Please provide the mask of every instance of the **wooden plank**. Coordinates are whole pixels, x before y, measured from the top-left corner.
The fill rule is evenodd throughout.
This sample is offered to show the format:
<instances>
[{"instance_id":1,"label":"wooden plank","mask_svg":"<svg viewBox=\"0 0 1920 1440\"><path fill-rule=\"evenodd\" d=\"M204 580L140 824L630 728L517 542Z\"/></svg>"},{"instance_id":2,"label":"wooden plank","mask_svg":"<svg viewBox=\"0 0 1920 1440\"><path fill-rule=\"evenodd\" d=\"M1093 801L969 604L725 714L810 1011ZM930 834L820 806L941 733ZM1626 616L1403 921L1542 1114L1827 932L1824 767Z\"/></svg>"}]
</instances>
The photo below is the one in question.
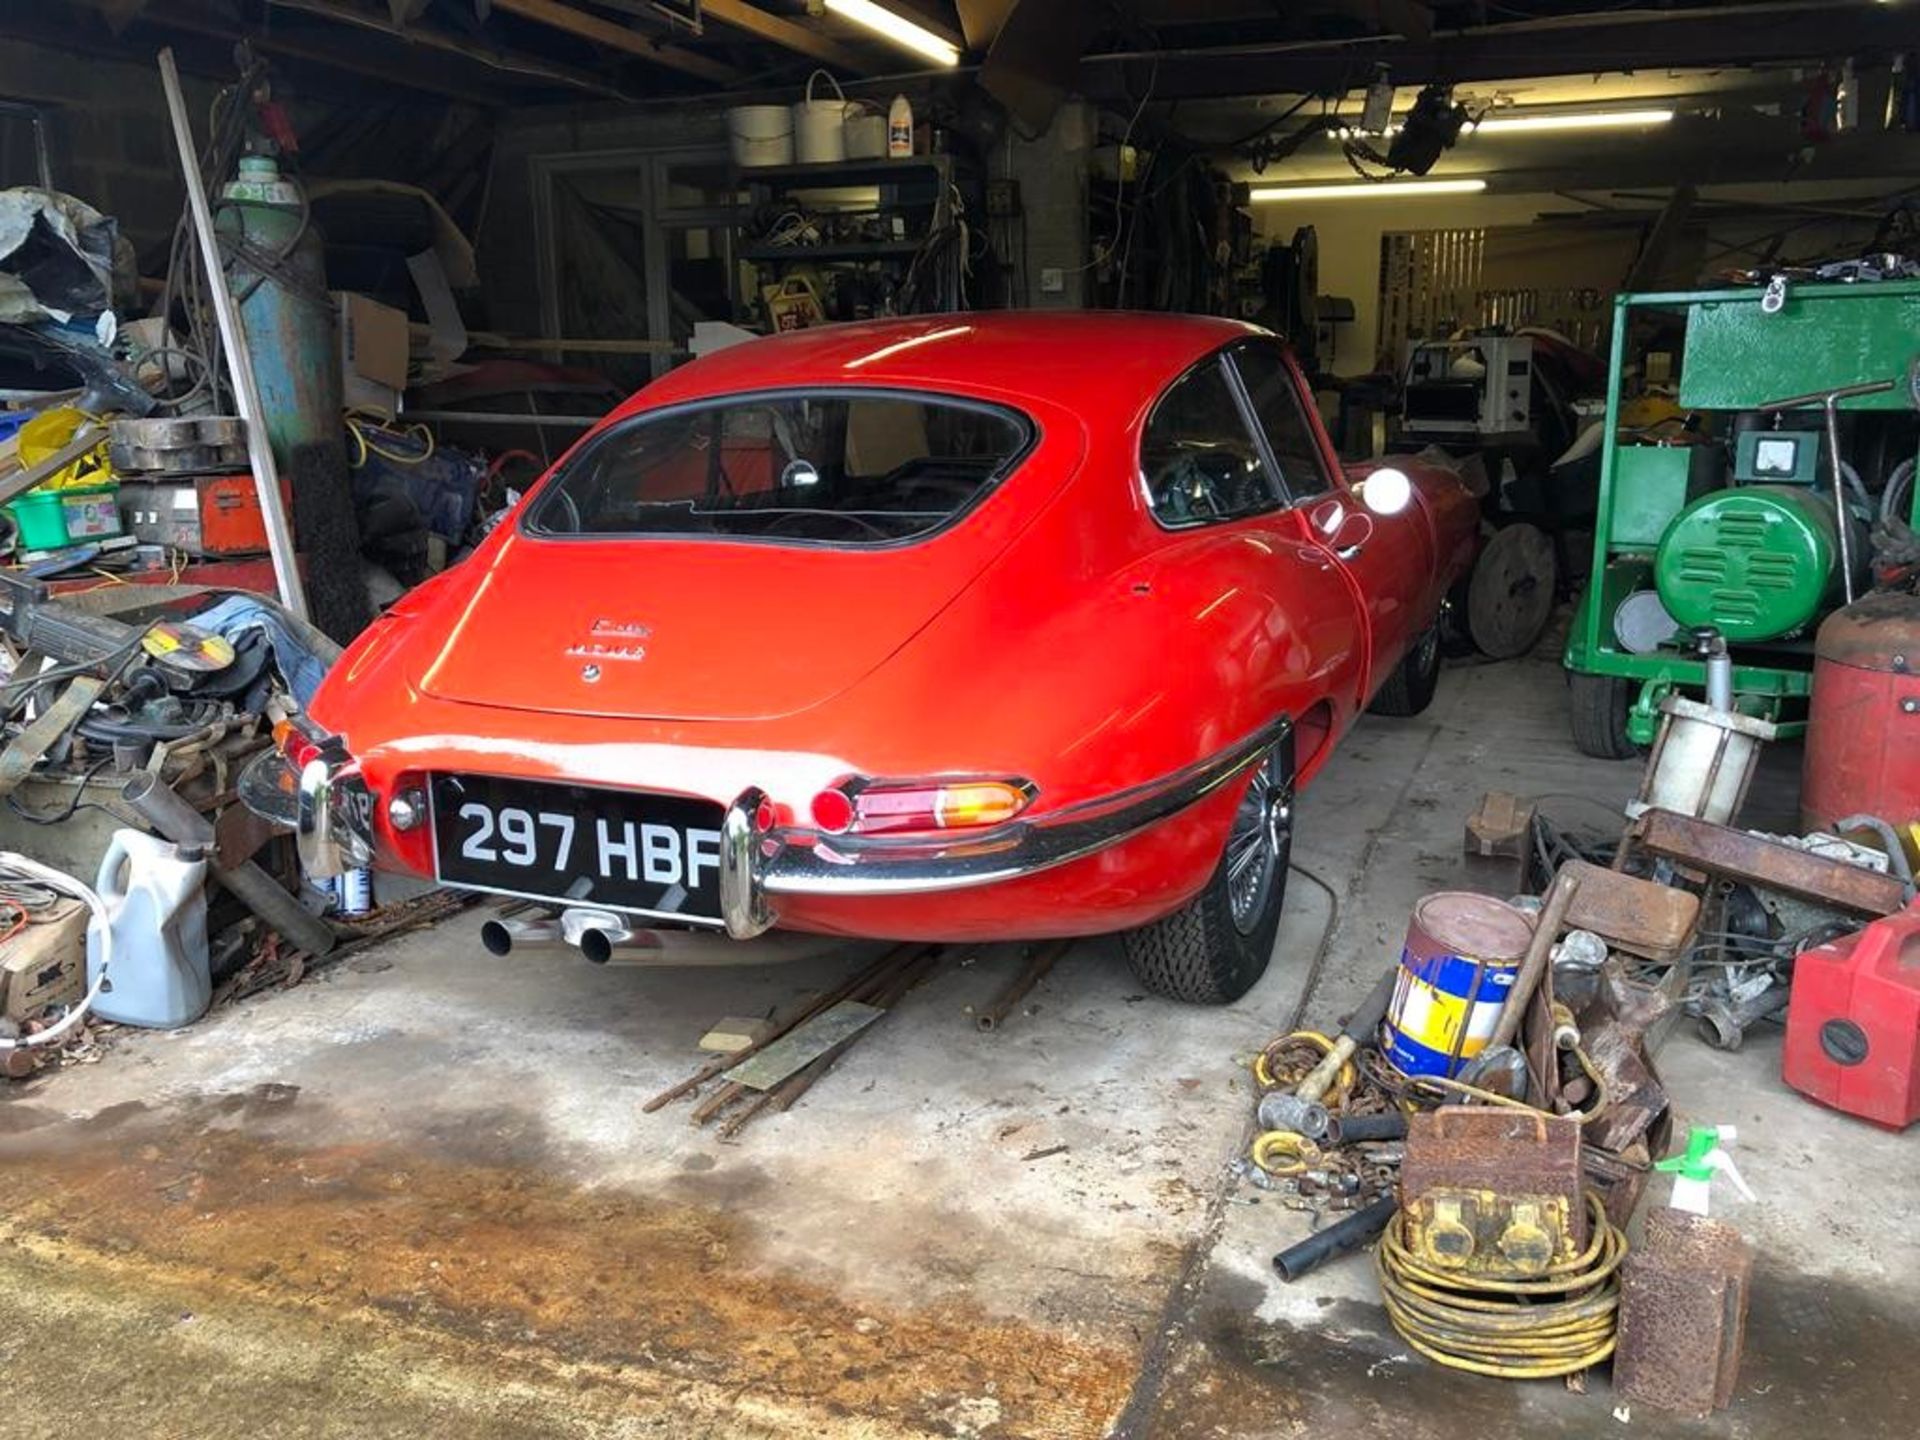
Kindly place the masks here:
<instances>
[{"instance_id":1,"label":"wooden plank","mask_svg":"<svg viewBox=\"0 0 1920 1440\"><path fill-rule=\"evenodd\" d=\"M837 41L818 31L771 14L744 0L704 0L702 12L706 19L718 21L825 64L858 74L873 73L875 66Z\"/></svg>"},{"instance_id":2,"label":"wooden plank","mask_svg":"<svg viewBox=\"0 0 1920 1440\"><path fill-rule=\"evenodd\" d=\"M761 1091L771 1090L830 1051L839 1048L887 1012L882 1008L851 999L843 1000L791 1030L724 1073L730 1083Z\"/></svg>"},{"instance_id":3,"label":"wooden plank","mask_svg":"<svg viewBox=\"0 0 1920 1440\"><path fill-rule=\"evenodd\" d=\"M493 0L494 8L604 46L656 63L719 85L743 84L745 75L732 67L679 47L662 44L646 34L554 0Z\"/></svg>"}]
</instances>

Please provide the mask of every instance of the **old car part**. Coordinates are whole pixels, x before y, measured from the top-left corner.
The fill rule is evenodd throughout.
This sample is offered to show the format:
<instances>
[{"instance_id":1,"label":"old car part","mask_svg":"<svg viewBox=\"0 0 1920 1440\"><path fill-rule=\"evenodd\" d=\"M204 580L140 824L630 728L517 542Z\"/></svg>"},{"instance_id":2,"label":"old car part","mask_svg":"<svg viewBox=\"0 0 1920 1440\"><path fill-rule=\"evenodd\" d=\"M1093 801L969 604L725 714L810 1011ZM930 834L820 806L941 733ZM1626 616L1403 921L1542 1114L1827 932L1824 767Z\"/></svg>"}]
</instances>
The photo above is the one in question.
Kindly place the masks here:
<instances>
[{"instance_id":1,"label":"old car part","mask_svg":"<svg viewBox=\"0 0 1920 1440\"><path fill-rule=\"evenodd\" d=\"M299 901L250 858L231 864L219 858L213 825L160 778L144 770L123 784L119 798L163 837L179 846L203 849L211 857L213 877L264 923L298 949L315 956L328 955L338 939L328 925L305 909Z\"/></svg>"},{"instance_id":2,"label":"old car part","mask_svg":"<svg viewBox=\"0 0 1920 1440\"><path fill-rule=\"evenodd\" d=\"M1627 845L1711 875L1740 880L1762 890L1775 890L1843 910L1872 916L1892 914L1907 903L1906 887L1896 877L1834 859L1761 836L1654 808L1641 815L1627 831Z\"/></svg>"},{"instance_id":3,"label":"old car part","mask_svg":"<svg viewBox=\"0 0 1920 1440\"><path fill-rule=\"evenodd\" d=\"M1906 384L1847 384L1858 376L1906 376L1914 351L1911 314L1920 283L1897 279L1883 284L1798 284L1769 307L1761 288L1617 296L1591 578L1571 626L1564 661L1573 676L1574 738L1586 753L1621 759L1655 739L1662 699L1674 692L1698 698L1706 665L1679 634L1655 638L1652 650L1623 643L1614 617L1635 596L1653 591L1679 626L1713 625L1732 642L1735 709L1780 726L1783 739L1800 734L1812 683L1810 654L1774 641L1810 630L1827 610L1851 598L1867 547L1856 517L1864 491L1883 492L1899 461L1914 454L1913 398ZM1679 407L1708 421L1706 444L1697 433L1623 427L1624 384L1636 322L1655 317L1684 327L1684 353L1677 357ZM1852 442L1862 485L1849 478L1845 442ZM1868 454L1893 457L1880 471L1868 468Z\"/></svg>"},{"instance_id":4,"label":"old car part","mask_svg":"<svg viewBox=\"0 0 1920 1440\"><path fill-rule=\"evenodd\" d=\"M1625 808L1630 817L1655 808L1726 824L1737 814L1753 778L1762 744L1777 737L1777 727L1765 721L1676 695L1667 695L1660 703L1663 719L1637 797ZM1712 646L1721 643L1717 633L1711 633L1701 642Z\"/></svg>"},{"instance_id":5,"label":"old car part","mask_svg":"<svg viewBox=\"0 0 1920 1440\"><path fill-rule=\"evenodd\" d=\"M1530 1379L1572 1374L1604 1359L1615 1350L1620 1267L1628 1252L1625 1234L1610 1221L1598 1196L1588 1195L1584 1211L1592 1238L1577 1255L1551 1263L1541 1275L1526 1279L1498 1279L1427 1264L1403 1239L1404 1212L1388 1225L1375 1252L1376 1272L1390 1322L1409 1346L1441 1365L1499 1378Z\"/></svg>"},{"instance_id":6,"label":"old car part","mask_svg":"<svg viewBox=\"0 0 1920 1440\"><path fill-rule=\"evenodd\" d=\"M1920 595L1891 592L1873 594L1831 615L1821 626L1815 641L1814 684L1801 777L1800 820L1802 830L1827 829L1840 816L1871 810L1901 824L1920 819Z\"/></svg>"},{"instance_id":7,"label":"old car part","mask_svg":"<svg viewBox=\"0 0 1920 1440\"><path fill-rule=\"evenodd\" d=\"M1890 1128L1904 1128L1920 1118L1920 900L1899 912L1874 921L1858 932L1799 954L1794 964L1782 1073L1789 1085L1821 1103Z\"/></svg>"},{"instance_id":8,"label":"old car part","mask_svg":"<svg viewBox=\"0 0 1920 1440\"><path fill-rule=\"evenodd\" d=\"M1751 1288L1753 1258L1750 1246L1735 1228L1709 1218L1665 1207L1652 1209L1645 1218L1640 1246L1623 1264L1613 1384L1624 1399L1703 1418L1732 1401L1740 1361Z\"/></svg>"},{"instance_id":9,"label":"old car part","mask_svg":"<svg viewBox=\"0 0 1920 1440\"><path fill-rule=\"evenodd\" d=\"M1567 910L1566 923L1570 930L1588 932L1599 937L1607 946L1659 963L1671 963L1684 955L1693 940L1701 910L1700 897L1689 891L1613 870L1596 867L1584 873L1582 885Z\"/></svg>"},{"instance_id":10,"label":"old car part","mask_svg":"<svg viewBox=\"0 0 1920 1440\"><path fill-rule=\"evenodd\" d=\"M1397 1212L1397 1201L1390 1195L1378 1200L1274 1255L1272 1265L1283 1282L1291 1283L1316 1269L1328 1260L1366 1245L1385 1230Z\"/></svg>"},{"instance_id":11,"label":"old car part","mask_svg":"<svg viewBox=\"0 0 1920 1440\"><path fill-rule=\"evenodd\" d=\"M1400 1179L1401 1242L1423 1266L1450 1273L1522 1278L1542 1275L1580 1253L1587 1243L1587 1215L1582 1201L1581 1128L1572 1121L1518 1108L1449 1106L1411 1118Z\"/></svg>"},{"instance_id":12,"label":"old car part","mask_svg":"<svg viewBox=\"0 0 1920 1440\"><path fill-rule=\"evenodd\" d=\"M1326 1135L1331 1118L1322 1100L1340 1072L1363 1043L1370 1041L1382 1023L1397 979L1398 969L1385 973L1352 1015L1324 1058L1291 1092L1277 1091L1261 1099L1258 1121L1266 1131L1292 1132L1312 1139Z\"/></svg>"}]
</instances>

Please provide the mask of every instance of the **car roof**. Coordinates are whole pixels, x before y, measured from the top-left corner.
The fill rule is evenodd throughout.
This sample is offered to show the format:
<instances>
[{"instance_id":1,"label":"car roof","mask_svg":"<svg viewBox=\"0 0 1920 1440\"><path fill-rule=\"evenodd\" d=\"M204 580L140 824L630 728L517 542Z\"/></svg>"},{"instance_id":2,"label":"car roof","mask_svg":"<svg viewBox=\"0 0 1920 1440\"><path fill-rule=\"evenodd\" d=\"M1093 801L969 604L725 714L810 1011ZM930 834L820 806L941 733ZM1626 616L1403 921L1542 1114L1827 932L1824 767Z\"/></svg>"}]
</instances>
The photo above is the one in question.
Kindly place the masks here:
<instances>
[{"instance_id":1,"label":"car roof","mask_svg":"<svg viewBox=\"0 0 1920 1440\"><path fill-rule=\"evenodd\" d=\"M896 386L1018 401L1025 399L1066 405L1093 414L1131 414L1157 396L1169 381L1207 354L1238 337L1266 334L1257 327L1216 317L1136 312L1057 311L965 312L821 326L728 347L669 372L636 396L633 409L700 399L739 391L797 386L856 385Z\"/></svg>"}]
</instances>

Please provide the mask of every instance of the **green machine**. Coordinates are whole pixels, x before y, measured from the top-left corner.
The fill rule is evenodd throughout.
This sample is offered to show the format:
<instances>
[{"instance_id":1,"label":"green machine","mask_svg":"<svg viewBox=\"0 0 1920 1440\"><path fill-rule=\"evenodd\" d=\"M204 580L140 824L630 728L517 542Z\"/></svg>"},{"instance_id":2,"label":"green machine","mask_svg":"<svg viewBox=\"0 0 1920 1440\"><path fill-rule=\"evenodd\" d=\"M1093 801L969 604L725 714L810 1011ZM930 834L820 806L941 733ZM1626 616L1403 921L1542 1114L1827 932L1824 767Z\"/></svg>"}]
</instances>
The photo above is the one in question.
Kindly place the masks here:
<instances>
[{"instance_id":1,"label":"green machine","mask_svg":"<svg viewBox=\"0 0 1920 1440\"><path fill-rule=\"evenodd\" d=\"M1616 296L1609 384L1591 575L1573 622L1563 662L1569 672L1572 732L1580 750L1600 758L1627 758L1654 739L1666 695L1705 691L1707 631L1717 632L1732 653L1735 709L1777 723L1788 736L1803 732L1817 623L1869 584L1870 528L1876 518L1920 524L1913 473L1920 428L1920 280L1790 284L1776 279L1766 288ZM1622 374L1633 334L1662 326L1679 344L1679 405L1689 418L1681 430L1622 431Z\"/></svg>"}]
</instances>

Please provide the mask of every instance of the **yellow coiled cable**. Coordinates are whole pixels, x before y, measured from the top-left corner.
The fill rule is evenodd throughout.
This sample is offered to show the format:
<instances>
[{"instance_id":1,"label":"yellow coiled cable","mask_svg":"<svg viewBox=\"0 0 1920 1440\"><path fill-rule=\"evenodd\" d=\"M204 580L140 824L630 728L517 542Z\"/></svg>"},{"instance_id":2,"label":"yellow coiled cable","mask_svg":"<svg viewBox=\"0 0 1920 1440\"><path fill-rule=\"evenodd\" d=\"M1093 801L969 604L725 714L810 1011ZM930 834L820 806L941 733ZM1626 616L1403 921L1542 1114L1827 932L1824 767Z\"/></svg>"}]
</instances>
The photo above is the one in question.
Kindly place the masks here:
<instances>
[{"instance_id":1,"label":"yellow coiled cable","mask_svg":"<svg viewBox=\"0 0 1920 1440\"><path fill-rule=\"evenodd\" d=\"M1477 1374L1513 1379L1545 1378L1574 1373L1607 1358L1615 1349L1620 1266L1629 1249L1624 1234L1609 1221L1599 1195L1588 1192L1592 1239L1583 1254L1549 1267L1536 1279L1506 1280L1460 1273L1426 1265L1408 1250L1401 1235L1404 1213L1388 1226L1375 1251L1375 1264L1387 1313L1396 1331L1415 1350L1439 1364Z\"/></svg>"}]
</instances>

